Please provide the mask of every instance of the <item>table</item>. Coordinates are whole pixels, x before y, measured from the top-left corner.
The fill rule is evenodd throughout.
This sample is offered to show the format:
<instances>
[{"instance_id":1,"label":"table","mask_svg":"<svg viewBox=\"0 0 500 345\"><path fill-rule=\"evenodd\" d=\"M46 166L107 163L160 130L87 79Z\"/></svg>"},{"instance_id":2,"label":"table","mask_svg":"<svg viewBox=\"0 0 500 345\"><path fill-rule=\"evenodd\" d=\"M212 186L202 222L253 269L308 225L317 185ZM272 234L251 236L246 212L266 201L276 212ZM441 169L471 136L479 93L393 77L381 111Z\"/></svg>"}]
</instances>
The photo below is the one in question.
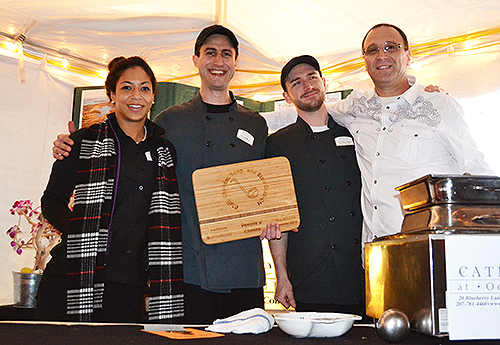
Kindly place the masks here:
<instances>
[{"instance_id":1,"label":"table","mask_svg":"<svg viewBox=\"0 0 500 345\"><path fill-rule=\"evenodd\" d=\"M276 327L264 334L254 335L247 334L243 335L229 334L223 337L207 339L174 340L141 331L143 325L117 325L113 324L91 325L82 323L66 324L46 323L23 321L0 321L0 345L17 345L22 344L39 345L81 345L92 344L121 345L134 344L163 345L177 344L190 345L276 345L283 344L290 345L329 344L360 345L385 345L389 344L379 338L373 325L355 325L352 329L342 336L337 338L307 338L297 339L286 334ZM447 337L434 337L413 331L407 339L399 344L406 345L439 345L499 344L499 341L470 341L450 342Z\"/></svg>"},{"instance_id":2,"label":"table","mask_svg":"<svg viewBox=\"0 0 500 345\"><path fill-rule=\"evenodd\" d=\"M0 320L15 320L30 321L35 320L36 316L36 308L22 308L12 305L2 305L0 308Z\"/></svg>"}]
</instances>

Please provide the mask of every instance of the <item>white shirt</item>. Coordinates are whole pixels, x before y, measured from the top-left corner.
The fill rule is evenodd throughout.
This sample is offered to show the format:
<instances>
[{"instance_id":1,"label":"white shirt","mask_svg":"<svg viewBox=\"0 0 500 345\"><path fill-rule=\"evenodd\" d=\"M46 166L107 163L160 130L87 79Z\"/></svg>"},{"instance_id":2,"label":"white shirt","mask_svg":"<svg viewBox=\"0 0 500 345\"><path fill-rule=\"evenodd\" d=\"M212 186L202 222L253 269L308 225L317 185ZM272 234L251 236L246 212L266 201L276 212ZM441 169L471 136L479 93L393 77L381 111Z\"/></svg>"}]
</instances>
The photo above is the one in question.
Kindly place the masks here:
<instances>
[{"instance_id":1,"label":"white shirt","mask_svg":"<svg viewBox=\"0 0 500 345\"><path fill-rule=\"evenodd\" d=\"M461 106L452 97L438 92L426 93L416 80L412 87L390 104L384 105L374 90L366 92L354 91L343 101L327 104L328 113L340 124L346 127L351 133L355 141L358 164L362 174L362 186L361 201L364 220L363 229L363 243L371 241L375 238L400 232L404 213L396 187L428 174L459 174L468 172L474 175L495 175L484 161L483 153L479 152L466 124ZM295 122L297 115L294 109L271 113L263 114L271 130L289 123Z\"/></svg>"}]
</instances>

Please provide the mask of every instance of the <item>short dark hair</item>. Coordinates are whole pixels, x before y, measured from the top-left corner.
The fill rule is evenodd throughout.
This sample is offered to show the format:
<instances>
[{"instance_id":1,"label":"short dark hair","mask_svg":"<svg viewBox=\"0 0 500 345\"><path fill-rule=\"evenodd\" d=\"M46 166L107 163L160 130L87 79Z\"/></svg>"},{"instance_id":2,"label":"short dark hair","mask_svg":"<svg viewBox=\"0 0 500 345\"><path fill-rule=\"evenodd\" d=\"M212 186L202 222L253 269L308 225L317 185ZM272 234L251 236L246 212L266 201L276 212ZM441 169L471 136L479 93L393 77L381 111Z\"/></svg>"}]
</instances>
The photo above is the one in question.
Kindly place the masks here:
<instances>
[{"instance_id":1,"label":"short dark hair","mask_svg":"<svg viewBox=\"0 0 500 345\"><path fill-rule=\"evenodd\" d=\"M238 48L239 43L236 37L232 31L225 27L221 25L216 24L207 27L202 30L198 36L195 43L194 49L194 53L198 58L200 55L200 51L202 46L206 39L212 35L222 35L227 37L232 44L232 45L235 50L235 58L237 58L239 53Z\"/></svg>"},{"instance_id":2,"label":"short dark hair","mask_svg":"<svg viewBox=\"0 0 500 345\"><path fill-rule=\"evenodd\" d=\"M117 83L119 79L125 71L131 68L138 67L142 68L149 78L152 85L153 94L156 94L157 86L157 81L153 71L147 63L140 56L135 56L127 58L122 56L114 58L108 65L109 72L105 82L106 92L107 96L111 101L111 92L115 93L116 89Z\"/></svg>"},{"instance_id":3,"label":"short dark hair","mask_svg":"<svg viewBox=\"0 0 500 345\"><path fill-rule=\"evenodd\" d=\"M280 81L282 87L285 92L287 92L286 86L286 82L289 74L294 67L300 64L304 63L308 64L312 67L319 72L320 76L322 76L322 74L319 63L313 56L307 55L302 55L293 58L284 65L281 71Z\"/></svg>"},{"instance_id":4,"label":"short dark hair","mask_svg":"<svg viewBox=\"0 0 500 345\"><path fill-rule=\"evenodd\" d=\"M406 50L410 49L409 48L409 43L406 35L403 31L403 30L396 26L392 24L384 23L381 23L374 25L365 35L363 39L361 49L362 47L362 52L364 49L364 45L367 37L369 33L375 29L382 27L389 27L394 29L400 34L403 39L404 44L403 48Z\"/></svg>"}]
</instances>

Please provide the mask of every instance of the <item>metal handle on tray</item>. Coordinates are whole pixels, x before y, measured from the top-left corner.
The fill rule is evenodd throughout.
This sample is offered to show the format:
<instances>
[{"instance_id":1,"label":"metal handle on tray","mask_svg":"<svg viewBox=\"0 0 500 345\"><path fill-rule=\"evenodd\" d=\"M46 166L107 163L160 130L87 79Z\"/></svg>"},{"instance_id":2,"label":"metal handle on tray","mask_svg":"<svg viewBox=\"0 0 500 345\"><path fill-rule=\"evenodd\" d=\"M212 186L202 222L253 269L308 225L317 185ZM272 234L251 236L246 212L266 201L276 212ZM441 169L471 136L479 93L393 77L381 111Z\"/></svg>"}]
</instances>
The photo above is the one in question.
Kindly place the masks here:
<instances>
[{"instance_id":1,"label":"metal handle on tray","mask_svg":"<svg viewBox=\"0 0 500 345\"><path fill-rule=\"evenodd\" d=\"M496 225L500 225L500 214L490 214L492 215L487 214L485 215L479 215L472 218L472 221L476 223L483 224Z\"/></svg>"}]
</instances>

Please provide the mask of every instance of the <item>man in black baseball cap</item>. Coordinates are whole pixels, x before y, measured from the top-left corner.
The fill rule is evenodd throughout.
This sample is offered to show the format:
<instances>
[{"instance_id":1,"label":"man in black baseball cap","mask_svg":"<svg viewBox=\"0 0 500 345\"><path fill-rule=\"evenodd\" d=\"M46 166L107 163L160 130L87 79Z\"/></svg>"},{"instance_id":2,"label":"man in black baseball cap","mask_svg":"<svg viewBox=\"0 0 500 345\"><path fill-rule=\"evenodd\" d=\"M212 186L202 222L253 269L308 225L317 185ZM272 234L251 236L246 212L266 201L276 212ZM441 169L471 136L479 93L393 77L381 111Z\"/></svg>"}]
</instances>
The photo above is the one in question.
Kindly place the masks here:
<instances>
[{"instance_id":1,"label":"man in black baseball cap","mask_svg":"<svg viewBox=\"0 0 500 345\"><path fill-rule=\"evenodd\" d=\"M336 123L328 114L325 103L326 91L326 82L322 75L318 61L310 55L293 57L281 70L281 83L285 100L294 105L299 116L295 122L269 136L265 153L269 157L285 156L290 161L301 221L298 232L283 232L281 240L269 241L277 278L275 298L286 307L294 307L298 312L319 311L340 312L364 315L364 273L362 269L360 240L362 220L359 194L361 186L360 173L357 165L353 139L347 130Z\"/></svg>"},{"instance_id":2,"label":"man in black baseball cap","mask_svg":"<svg viewBox=\"0 0 500 345\"><path fill-rule=\"evenodd\" d=\"M214 24L203 29L198 36L195 43L194 49L194 53L196 56L200 56L200 51L201 47L208 37L212 35L221 35L225 36L229 39L232 45L235 50L236 56L237 59L239 53L238 48L239 43L236 37L232 31L222 25Z\"/></svg>"},{"instance_id":3,"label":"man in black baseball cap","mask_svg":"<svg viewBox=\"0 0 500 345\"><path fill-rule=\"evenodd\" d=\"M282 87L285 92L287 91L286 86L286 82L291 71L294 67L300 64L304 63L312 66L315 70L319 72L319 76L322 77L322 73L318 62L313 56L307 55L302 55L293 58L286 63L283 67L281 73L281 79L280 77Z\"/></svg>"},{"instance_id":4,"label":"man in black baseball cap","mask_svg":"<svg viewBox=\"0 0 500 345\"><path fill-rule=\"evenodd\" d=\"M319 63L315 58L309 55L302 55L293 58L282 68L281 77L281 84L284 91L283 95L286 101L294 105L299 112L303 110L302 116L308 118L309 125L326 125L327 121L327 113L325 104L326 88L326 82L322 75Z\"/></svg>"},{"instance_id":5,"label":"man in black baseball cap","mask_svg":"<svg viewBox=\"0 0 500 345\"><path fill-rule=\"evenodd\" d=\"M193 62L200 76L201 86L198 94L191 100L179 106L173 106L158 115L154 121L166 130L165 138L172 142L176 150L178 159L176 168L181 200L185 294L185 323L194 324L207 324L255 307L264 308L263 289L265 282L265 275L261 241L258 237L242 240L209 245L202 243L191 175L195 170L208 167L264 158L265 146L268 130L265 120L258 113L239 105L228 87L234 76L238 60L238 40L232 31L222 25L212 25L203 29L198 36L194 45Z\"/></svg>"}]
</instances>

